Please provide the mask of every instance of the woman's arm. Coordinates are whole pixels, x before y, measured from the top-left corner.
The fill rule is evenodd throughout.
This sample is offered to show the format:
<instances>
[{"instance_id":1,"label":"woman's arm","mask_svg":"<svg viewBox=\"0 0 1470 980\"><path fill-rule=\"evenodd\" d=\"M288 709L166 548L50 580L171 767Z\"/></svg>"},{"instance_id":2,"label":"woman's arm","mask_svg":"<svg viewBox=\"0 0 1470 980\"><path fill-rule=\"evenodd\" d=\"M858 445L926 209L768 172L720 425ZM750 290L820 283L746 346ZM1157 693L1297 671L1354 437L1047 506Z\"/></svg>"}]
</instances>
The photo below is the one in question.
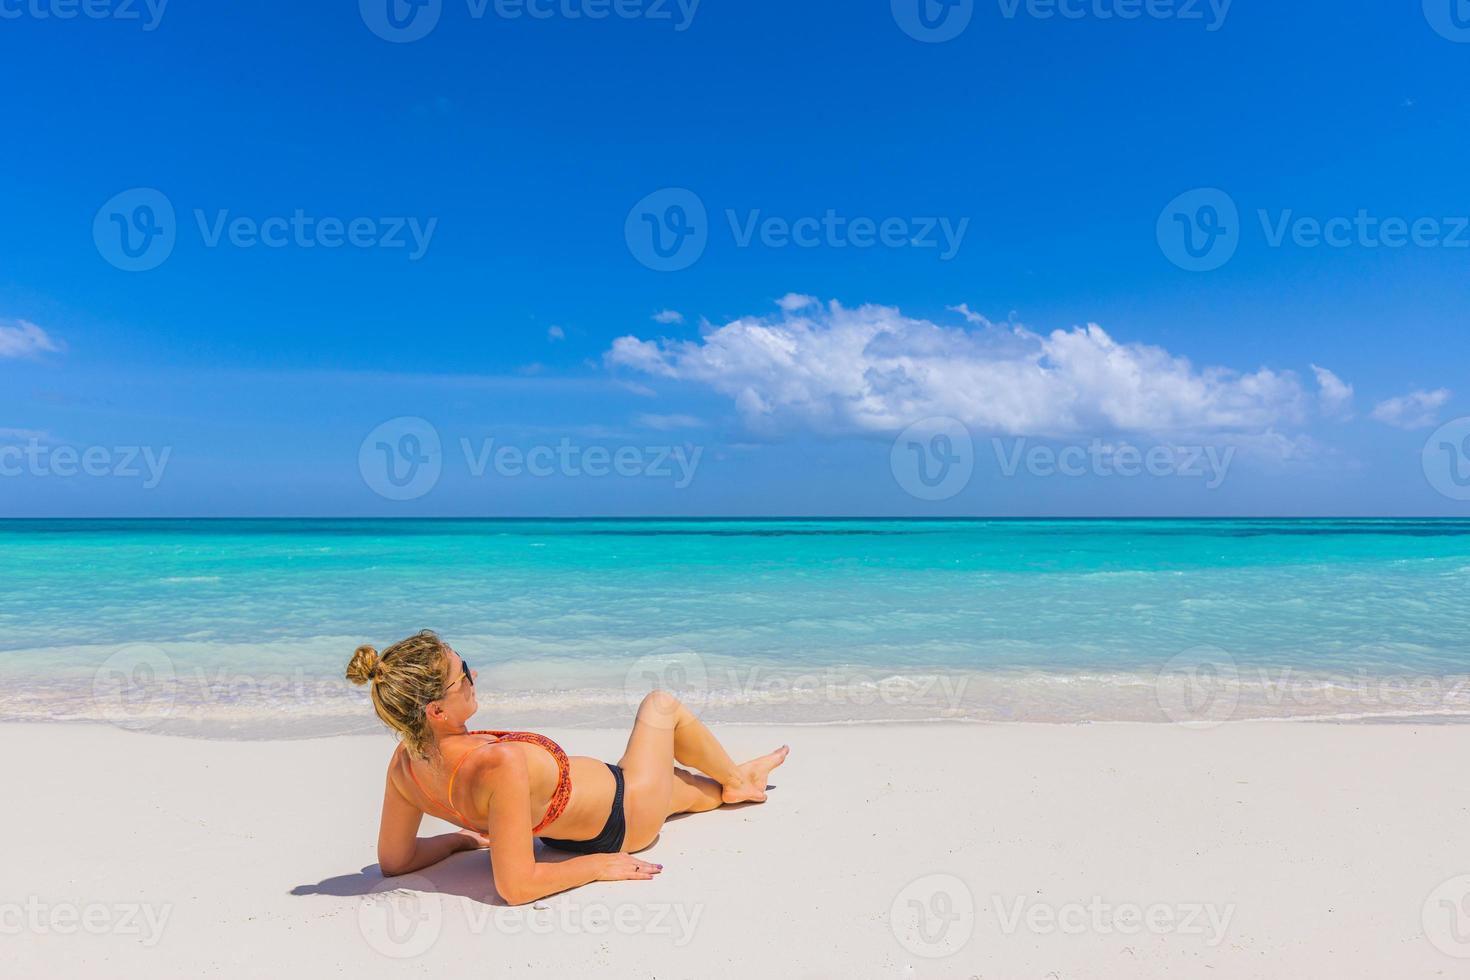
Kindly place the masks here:
<instances>
[{"instance_id":1,"label":"woman's arm","mask_svg":"<svg viewBox=\"0 0 1470 980\"><path fill-rule=\"evenodd\" d=\"M555 893L600 880L649 880L661 870L656 864L638 861L626 854L583 855L560 862L537 863L528 806L529 778L523 755L512 745L491 746L477 757L481 778L476 781L488 814L491 860L496 890L509 905L526 904Z\"/></svg>"},{"instance_id":2,"label":"woman's arm","mask_svg":"<svg viewBox=\"0 0 1470 980\"><path fill-rule=\"evenodd\" d=\"M394 785L390 774L386 782L377 852L381 871L386 877L410 873L434 864L457 852L483 847L489 844L482 836L461 831L425 838L417 837L423 813L406 800Z\"/></svg>"}]
</instances>

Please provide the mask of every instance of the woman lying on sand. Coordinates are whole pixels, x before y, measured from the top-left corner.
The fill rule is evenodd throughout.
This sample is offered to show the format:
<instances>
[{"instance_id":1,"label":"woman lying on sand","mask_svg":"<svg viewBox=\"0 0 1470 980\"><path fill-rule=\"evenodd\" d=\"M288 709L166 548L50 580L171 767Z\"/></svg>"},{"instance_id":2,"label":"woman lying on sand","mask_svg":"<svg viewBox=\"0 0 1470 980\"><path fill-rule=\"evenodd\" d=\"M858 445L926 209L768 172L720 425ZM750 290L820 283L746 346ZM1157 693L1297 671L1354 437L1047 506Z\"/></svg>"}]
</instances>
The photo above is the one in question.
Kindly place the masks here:
<instances>
[{"instance_id":1,"label":"woman lying on sand","mask_svg":"<svg viewBox=\"0 0 1470 980\"><path fill-rule=\"evenodd\" d=\"M370 683L375 712L402 740L388 767L378 843L378 859L384 875L402 875L432 865L456 852L489 847L496 890L509 904L522 904L597 880L650 880L663 866L630 856L653 843L666 819L673 814L708 811L727 803L764 802L767 775L787 758L787 747L737 766L706 726L672 695L657 690L642 700L625 752L616 767L588 757L568 757L554 741L533 733L468 731L465 723L479 710L474 682L477 672L432 631L423 631L389 647L381 656L369 645L357 648L345 676L357 684ZM419 839L417 831L426 812L460 825L464 832ZM532 837L553 848L583 855L557 863L537 863ZM676 762L707 774L702 776L676 766Z\"/></svg>"}]
</instances>

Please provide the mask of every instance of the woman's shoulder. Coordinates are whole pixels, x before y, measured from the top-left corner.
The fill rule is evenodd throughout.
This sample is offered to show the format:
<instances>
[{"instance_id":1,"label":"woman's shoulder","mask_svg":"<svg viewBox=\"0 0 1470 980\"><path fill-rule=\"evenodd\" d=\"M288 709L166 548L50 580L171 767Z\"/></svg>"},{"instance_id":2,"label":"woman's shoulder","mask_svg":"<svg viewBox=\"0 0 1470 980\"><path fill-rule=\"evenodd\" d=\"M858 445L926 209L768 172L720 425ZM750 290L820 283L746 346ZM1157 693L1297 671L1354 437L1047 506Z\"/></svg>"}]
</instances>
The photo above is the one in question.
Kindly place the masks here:
<instances>
[{"instance_id":1,"label":"woman's shoulder","mask_svg":"<svg viewBox=\"0 0 1470 980\"><path fill-rule=\"evenodd\" d=\"M406 747L401 743L396 746L391 755L387 767L387 774L389 779L396 783L407 770L408 756Z\"/></svg>"},{"instance_id":2,"label":"woman's shoulder","mask_svg":"<svg viewBox=\"0 0 1470 980\"><path fill-rule=\"evenodd\" d=\"M514 742L497 740L485 742L470 749L462 764L464 768L488 777L507 776L514 778L517 773L524 773L526 766L524 751L520 745Z\"/></svg>"}]
</instances>

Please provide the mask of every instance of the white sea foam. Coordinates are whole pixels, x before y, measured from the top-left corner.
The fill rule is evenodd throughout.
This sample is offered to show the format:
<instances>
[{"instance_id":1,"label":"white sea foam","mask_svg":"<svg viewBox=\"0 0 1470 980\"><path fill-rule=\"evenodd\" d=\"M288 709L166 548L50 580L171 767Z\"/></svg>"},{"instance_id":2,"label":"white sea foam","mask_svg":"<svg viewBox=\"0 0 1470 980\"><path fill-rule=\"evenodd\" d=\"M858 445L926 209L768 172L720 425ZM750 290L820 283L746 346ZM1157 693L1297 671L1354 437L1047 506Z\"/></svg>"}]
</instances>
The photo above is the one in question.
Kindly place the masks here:
<instances>
[{"instance_id":1,"label":"white sea foam","mask_svg":"<svg viewBox=\"0 0 1470 980\"><path fill-rule=\"evenodd\" d=\"M1405 720L1470 722L1470 676L1381 674L1313 675L1289 668L1229 667L1228 672L1178 676L1170 671L876 670L853 664L798 666L674 650L640 657L559 658L479 665L480 724L492 727L602 727L627 725L642 695L654 687L669 688L709 722L819 723L956 721L1065 723L1127 721L1195 723L1276 719L1338 721ZM365 691L348 684L338 669L243 644L178 643L110 648L58 648L44 674L15 669L13 662L0 669L0 720L104 721L124 728L228 738L295 737L377 729ZM296 649L326 651L337 660L350 646L342 638L316 638ZM1174 681L1197 687L1195 702L1171 700Z\"/></svg>"}]
</instances>

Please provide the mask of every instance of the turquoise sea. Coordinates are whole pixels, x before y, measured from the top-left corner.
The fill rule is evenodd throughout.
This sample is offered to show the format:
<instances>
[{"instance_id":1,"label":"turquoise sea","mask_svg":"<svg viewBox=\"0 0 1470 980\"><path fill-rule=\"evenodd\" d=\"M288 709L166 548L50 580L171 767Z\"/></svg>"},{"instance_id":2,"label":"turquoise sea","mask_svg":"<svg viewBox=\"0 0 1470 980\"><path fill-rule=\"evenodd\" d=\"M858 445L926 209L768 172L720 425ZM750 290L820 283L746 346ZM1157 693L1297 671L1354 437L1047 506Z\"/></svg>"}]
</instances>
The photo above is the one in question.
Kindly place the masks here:
<instances>
[{"instance_id":1,"label":"turquoise sea","mask_svg":"<svg viewBox=\"0 0 1470 980\"><path fill-rule=\"evenodd\" d=\"M126 727L225 737L295 736L375 729L365 692L342 680L342 669L357 643L386 644L422 627L440 631L477 669L485 725L623 725L637 696L654 684L674 688L710 720L830 723L892 720L1213 721L1267 717L1454 721L1470 715L1470 520L1128 520L1124 521L668 520L566 520L0 521L0 719L103 720Z\"/></svg>"}]
</instances>

